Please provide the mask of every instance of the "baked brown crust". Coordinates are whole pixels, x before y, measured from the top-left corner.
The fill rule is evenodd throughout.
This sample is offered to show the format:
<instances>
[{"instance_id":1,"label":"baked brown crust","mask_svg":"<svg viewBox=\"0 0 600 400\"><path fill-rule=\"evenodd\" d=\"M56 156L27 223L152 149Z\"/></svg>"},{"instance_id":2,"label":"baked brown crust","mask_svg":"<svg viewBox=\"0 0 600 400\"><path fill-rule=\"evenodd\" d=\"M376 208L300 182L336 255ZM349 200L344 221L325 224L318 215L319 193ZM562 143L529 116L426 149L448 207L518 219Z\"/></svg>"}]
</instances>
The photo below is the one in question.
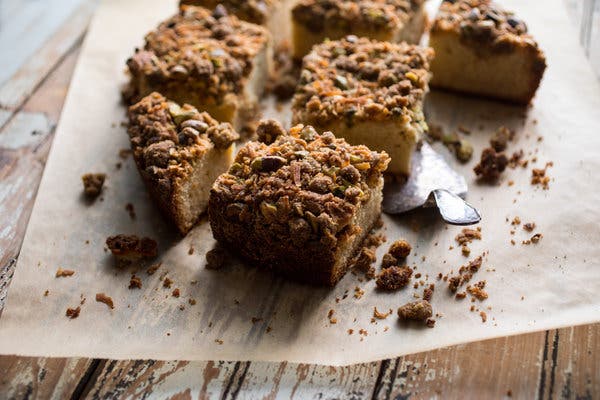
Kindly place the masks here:
<instances>
[{"instance_id":1,"label":"baked brown crust","mask_svg":"<svg viewBox=\"0 0 600 400\"><path fill-rule=\"evenodd\" d=\"M369 0L365 1L331 0L301 0L292 10L293 20L307 27L313 32L322 32L326 27L346 31L350 33L355 30L366 31L376 31L382 29L392 29L407 22L413 13L422 6L425 0Z\"/></svg>"},{"instance_id":2,"label":"baked brown crust","mask_svg":"<svg viewBox=\"0 0 600 400\"><path fill-rule=\"evenodd\" d=\"M269 14L269 12L275 4L281 0L180 0L180 6L186 5L201 6L210 9L214 9L217 5L222 4L227 10L241 19L249 22L261 25L266 24Z\"/></svg>"},{"instance_id":3,"label":"baked brown crust","mask_svg":"<svg viewBox=\"0 0 600 400\"><path fill-rule=\"evenodd\" d=\"M132 87L128 96L136 101L153 91L157 91L168 97L184 102L185 93L193 93L201 98L204 104L222 104L228 95L241 93L253 69L253 60L269 41L269 35L266 29L257 25L241 21L237 17L228 15L221 6L213 11L201 7L183 6L179 13L160 24L158 28L146 35L144 48L136 50L135 54L127 61L127 66L132 78Z\"/></svg>"},{"instance_id":4,"label":"baked brown crust","mask_svg":"<svg viewBox=\"0 0 600 400\"><path fill-rule=\"evenodd\" d=\"M348 36L340 41L329 41L314 47L312 52L304 58L302 74L293 101L294 121L320 126L327 126L330 122L342 119L349 125L362 121L382 121L396 119L423 120L422 109L422 102L427 91L430 78L429 65L434 53L432 49L403 43L396 44Z\"/></svg>"},{"instance_id":5,"label":"baked brown crust","mask_svg":"<svg viewBox=\"0 0 600 400\"><path fill-rule=\"evenodd\" d=\"M537 43L529 33L525 22L516 17L514 13L503 9L490 0L444 0L441 5L432 26L432 32L452 30L460 34L461 40L487 44L486 48L497 52L510 51L515 47L523 44L537 48Z\"/></svg>"},{"instance_id":6,"label":"baked brown crust","mask_svg":"<svg viewBox=\"0 0 600 400\"><path fill-rule=\"evenodd\" d=\"M531 57L531 68L527 92L519 97L502 99L521 104L528 104L534 96L540 84L547 65L545 56L538 44L528 30L526 23L517 17L514 12L503 9L491 0L444 0L441 5L431 28L431 35L450 34L456 34L462 43L470 47L475 54L480 57L507 54L519 51L523 53L523 57ZM467 93L472 93L467 89L462 89Z\"/></svg>"},{"instance_id":7,"label":"baked brown crust","mask_svg":"<svg viewBox=\"0 0 600 400\"><path fill-rule=\"evenodd\" d=\"M150 192L162 210L178 227L184 235L190 227L184 227L173 203L173 194L177 186L187 179L193 170L195 161L209 151L216 149L226 150L239 136L229 123L220 123L205 112L201 112L189 105L180 106L156 92L144 98L138 103L129 108L129 126L128 131L134 158L139 171Z\"/></svg>"},{"instance_id":8,"label":"baked brown crust","mask_svg":"<svg viewBox=\"0 0 600 400\"><path fill-rule=\"evenodd\" d=\"M209 202L209 218L214 237L239 252L253 263L269 268L294 279L311 283L333 285L340 277L333 270L338 245L359 230L372 228L353 226L352 221L360 207L367 202L375 189L380 187L382 174L390 160L387 154L374 152L363 146L351 146L342 139L336 139L330 131L319 135L311 126L298 125L269 145L251 141L241 149L229 171L218 178L212 189Z\"/></svg>"}]
</instances>

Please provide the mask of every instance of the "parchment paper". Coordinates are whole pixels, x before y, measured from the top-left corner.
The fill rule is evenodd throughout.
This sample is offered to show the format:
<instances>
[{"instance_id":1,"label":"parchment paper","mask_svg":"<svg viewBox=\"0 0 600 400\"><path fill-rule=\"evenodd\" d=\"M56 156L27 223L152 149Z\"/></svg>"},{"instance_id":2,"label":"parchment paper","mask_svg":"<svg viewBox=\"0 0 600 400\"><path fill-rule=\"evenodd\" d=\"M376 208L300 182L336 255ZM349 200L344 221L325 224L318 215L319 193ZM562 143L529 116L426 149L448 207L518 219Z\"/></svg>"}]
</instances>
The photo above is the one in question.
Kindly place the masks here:
<instances>
[{"instance_id":1,"label":"parchment paper","mask_svg":"<svg viewBox=\"0 0 600 400\"><path fill-rule=\"evenodd\" d=\"M71 87L47 166L0 324L0 353L33 356L80 356L120 359L249 360L305 362L338 365L370 361L472 341L598 321L600 316L599 232L600 212L600 89L559 0L540 2L503 1L523 17L547 54L549 67L532 109L526 110L494 102L432 92L427 100L428 122L443 126L448 133L462 125L473 131L468 138L475 144L477 157L495 129L502 125L517 129L517 137L508 150L537 154L537 162L524 169L508 170L500 186L478 185L471 170L476 160L462 167L442 147L438 147L470 183L469 201L481 210L483 239L471 245L472 257L464 258L453 239L461 228L445 226L431 209L399 217L384 217L388 243L378 249L379 258L394 239L405 237L415 246L409 261L437 287L431 304L439 315L435 329L399 324L395 315L371 324L373 306L384 312L412 300L423 288L384 294L374 291L374 281L363 282L350 273L333 290L293 284L233 261L222 271L205 270L204 254L214 243L206 220L182 240L165 221L148 198L131 159L123 162L117 152L128 147L119 95L125 61L146 32L175 11L175 1L107 0L101 5L91 25ZM141 268L142 290L127 289L133 268L118 269L103 248L106 237L118 233L146 235L159 239L162 267L151 277ZM448 273L484 251L490 252L474 281L487 280L488 301L454 300L437 273ZM81 198L81 174L102 171L109 174L103 200L90 205ZM547 191L530 186L531 167L543 167L548 160L555 163L547 172L553 178ZM532 234L509 224L515 216L538 225ZM78 306L81 295L87 299L77 320L65 318L65 308ZM115 300L114 310L93 300L97 292L105 292ZM57 267L75 269L74 277L54 278ZM544 238L535 246L520 243L538 231ZM124 207L133 202L138 217L131 221ZM472 304L488 314L484 324L478 312L468 311ZM166 272L174 285L167 290L160 279ZM328 310L334 309L338 324L329 324ZM353 296L357 285L366 293L359 300ZM170 296L174 287L181 290L180 298Z\"/></svg>"}]
</instances>

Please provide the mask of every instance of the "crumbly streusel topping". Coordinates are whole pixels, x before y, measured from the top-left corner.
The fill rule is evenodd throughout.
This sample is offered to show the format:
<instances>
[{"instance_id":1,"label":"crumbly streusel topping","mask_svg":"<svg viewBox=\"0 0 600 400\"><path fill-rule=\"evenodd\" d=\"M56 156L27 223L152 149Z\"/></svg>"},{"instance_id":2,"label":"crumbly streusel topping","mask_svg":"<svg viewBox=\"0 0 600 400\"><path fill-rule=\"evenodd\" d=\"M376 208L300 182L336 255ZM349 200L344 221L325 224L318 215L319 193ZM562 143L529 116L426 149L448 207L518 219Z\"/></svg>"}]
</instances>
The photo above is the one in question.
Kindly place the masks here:
<instances>
[{"instance_id":1,"label":"crumbly streusel topping","mask_svg":"<svg viewBox=\"0 0 600 400\"><path fill-rule=\"evenodd\" d=\"M504 10L492 1L488 0L445 0L441 5L432 27L432 31L456 30L463 39L494 44L495 48L508 50L518 43L524 43L537 48L537 44L528 32L527 25L512 12Z\"/></svg>"},{"instance_id":2,"label":"crumbly streusel topping","mask_svg":"<svg viewBox=\"0 0 600 400\"><path fill-rule=\"evenodd\" d=\"M220 123L214 119L206 112L201 112L189 105L180 106L168 100L158 93L154 92L144 98L138 103L129 108L129 131L134 157L140 169L147 172L165 185L169 185L168 178L186 173L196 159L211 148L224 149L228 148L239 136L229 123Z\"/></svg>"},{"instance_id":3,"label":"crumbly streusel topping","mask_svg":"<svg viewBox=\"0 0 600 400\"><path fill-rule=\"evenodd\" d=\"M333 0L301 0L292 11L293 18L300 23L308 27L313 31L322 31L325 27L351 31L352 29L367 30L392 29L409 19L412 12L421 6L424 0L369 0L365 1Z\"/></svg>"},{"instance_id":4,"label":"crumbly streusel topping","mask_svg":"<svg viewBox=\"0 0 600 400\"><path fill-rule=\"evenodd\" d=\"M312 126L296 125L285 135L279 136L269 145L258 142L250 142L241 149L229 171L218 178L213 187L212 194L220 204L227 204L226 217L237 223L268 225L275 234L287 233L294 243L302 243L312 239L322 237L326 240L332 240L350 224L359 206L368 200L372 189L377 186L389 162L389 156L384 152L374 152L363 146L352 146L342 139L338 139L330 132L319 134Z\"/></svg>"},{"instance_id":5,"label":"crumbly streusel topping","mask_svg":"<svg viewBox=\"0 0 600 400\"><path fill-rule=\"evenodd\" d=\"M138 51L127 61L127 65L134 79L143 75L150 85L156 86L177 84L203 94L206 98L218 101L229 93L240 93L253 68L253 59L269 40L269 33L262 27L239 20L237 17L228 15L223 7L217 7L213 12L201 7L183 6L178 14L160 24L158 28L146 35L144 48Z\"/></svg>"},{"instance_id":6,"label":"crumbly streusel topping","mask_svg":"<svg viewBox=\"0 0 600 400\"><path fill-rule=\"evenodd\" d=\"M181 0L180 5L194 5L212 9L219 4L221 4L230 12L243 20L257 24L264 24L267 20L269 11L274 4L281 0Z\"/></svg>"},{"instance_id":7,"label":"crumbly streusel topping","mask_svg":"<svg viewBox=\"0 0 600 400\"><path fill-rule=\"evenodd\" d=\"M344 119L350 125L356 120L379 121L395 118L401 118L416 122L424 120L421 105L427 91L430 77L429 64L434 54L432 49L403 43L395 44L387 42L372 41L366 38L348 37L338 41L328 41L315 47L311 53L305 57L299 84L293 102L296 121L319 126L323 126L335 120Z\"/></svg>"}]
</instances>

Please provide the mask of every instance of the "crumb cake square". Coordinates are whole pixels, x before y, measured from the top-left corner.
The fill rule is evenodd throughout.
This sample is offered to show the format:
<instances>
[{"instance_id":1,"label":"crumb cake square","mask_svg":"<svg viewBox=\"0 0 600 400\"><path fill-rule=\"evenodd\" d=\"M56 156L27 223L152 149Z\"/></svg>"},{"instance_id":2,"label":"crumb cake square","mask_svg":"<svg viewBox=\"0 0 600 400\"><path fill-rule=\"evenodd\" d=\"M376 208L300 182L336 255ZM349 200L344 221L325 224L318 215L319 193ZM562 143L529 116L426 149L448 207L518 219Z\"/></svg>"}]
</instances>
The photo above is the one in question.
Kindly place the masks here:
<instances>
[{"instance_id":1,"label":"crumb cake square","mask_svg":"<svg viewBox=\"0 0 600 400\"><path fill-rule=\"evenodd\" d=\"M489 0L446 0L441 5L431 29L429 45L435 50L436 57L431 66L433 77L431 85L435 87L504 100L521 104L528 104L534 96L545 71L546 63L544 54L528 31L527 25L513 13L502 9Z\"/></svg>"},{"instance_id":2,"label":"crumb cake square","mask_svg":"<svg viewBox=\"0 0 600 400\"><path fill-rule=\"evenodd\" d=\"M131 76L131 86L125 96L136 100L155 91L180 104L190 104L222 122L230 122L238 131L257 114L259 99L263 92L269 71L270 55L270 35L264 27L239 20L236 16L228 16L222 7L211 11L201 7L183 6L178 14L160 24L157 29L146 35L144 48L136 50L135 54L126 62Z\"/></svg>"},{"instance_id":3,"label":"crumb cake square","mask_svg":"<svg viewBox=\"0 0 600 400\"><path fill-rule=\"evenodd\" d=\"M277 124L259 124L258 132L269 130L278 132L262 136L270 137L271 143L249 142L239 152L229 171L218 178L211 191L209 203L209 218L214 237L238 252L252 263L267 268L292 279L313 284L334 285L347 271L349 263L380 216L381 211L383 175L389 160L387 154L372 151L364 146L352 146L342 139L337 139L330 131L320 134L311 126L296 125L287 133Z\"/></svg>"},{"instance_id":4,"label":"crumb cake square","mask_svg":"<svg viewBox=\"0 0 600 400\"><path fill-rule=\"evenodd\" d=\"M394 44L349 36L339 41L329 41L314 47L312 52L304 58L300 80L292 103L293 122L313 125L318 131L331 131L355 145L362 144L374 150L385 150L391 158L388 172L399 175L409 175L412 154L423 133L427 130L423 112L423 102L430 78L429 64L433 56L431 49L405 43Z\"/></svg>"},{"instance_id":5,"label":"crumb cake square","mask_svg":"<svg viewBox=\"0 0 600 400\"><path fill-rule=\"evenodd\" d=\"M180 106L157 93L153 93L129 108L129 137L135 161L142 178L152 196L166 216L173 222L182 234L186 234L194 225L207 208L209 193L215 179L229 168L234 158L234 141L240 138L229 123L219 123L206 112L201 112L189 105Z\"/></svg>"},{"instance_id":6,"label":"crumb cake square","mask_svg":"<svg viewBox=\"0 0 600 400\"><path fill-rule=\"evenodd\" d=\"M294 57L298 59L309 53L314 45L321 43L326 39L337 40L351 34L361 37L366 37L380 41L418 43L425 28L427 19L424 7L425 0L366 0L362 1L342 0L300 0L292 10L292 37Z\"/></svg>"},{"instance_id":7,"label":"crumb cake square","mask_svg":"<svg viewBox=\"0 0 600 400\"><path fill-rule=\"evenodd\" d=\"M220 4L224 6L228 11L243 20L256 24L265 26L271 34L276 45L284 41L289 40L290 34L290 28L289 23L291 8L297 0L181 0L179 5L192 5L201 6L212 10Z\"/></svg>"}]
</instances>

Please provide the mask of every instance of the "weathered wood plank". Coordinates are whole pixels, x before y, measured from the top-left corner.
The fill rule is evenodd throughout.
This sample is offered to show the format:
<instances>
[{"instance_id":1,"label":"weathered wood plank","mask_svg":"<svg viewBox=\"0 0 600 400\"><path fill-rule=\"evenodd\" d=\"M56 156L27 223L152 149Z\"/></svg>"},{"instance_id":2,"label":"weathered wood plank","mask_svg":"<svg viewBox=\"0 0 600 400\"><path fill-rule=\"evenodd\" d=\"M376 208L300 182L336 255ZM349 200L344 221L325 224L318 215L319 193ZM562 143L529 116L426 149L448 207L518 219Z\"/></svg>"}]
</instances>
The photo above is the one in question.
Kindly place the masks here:
<instances>
[{"instance_id":1,"label":"weathered wood plank","mask_svg":"<svg viewBox=\"0 0 600 400\"><path fill-rule=\"evenodd\" d=\"M546 356L543 360L540 378L544 380L544 385L539 388L539 398L549 399L553 398L572 399L592 399L600 396L600 362L598 358L600 353L600 325L588 325L590 326L574 327L551 331L546 338L544 352Z\"/></svg>"},{"instance_id":2,"label":"weathered wood plank","mask_svg":"<svg viewBox=\"0 0 600 400\"><path fill-rule=\"evenodd\" d=\"M75 391L80 379L86 372L92 363L90 359L65 359L31 358L8 356L0 358L0 397L6 399L63 399L70 398Z\"/></svg>"},{"instance_id":3,"label":"weathered wood plank","mask_svg":"<svg viewBox=\"0 0 600 400\"><path fill-rule=\"evenodd\" d=\"M67 22L61 25L42 46L28 59L22 65L0 88L0 106L13 111L22 104L48 74L73 47L78 45L82 39L96 4L97 0L77 0L82 3L68 18ZM3 125L0 117L0 126Z\"/></svg>"},{"instance_id":4,"label":"weathered wood plank","mask_svg":"<svg viewBox=\"0 0 600 400\"><path fill-rule=\"evenodd\" d=\"M41 47L44 42L66 22L83 0L49 0L41 2L35 1L5 0L0 3L0 49L0 65L4 66L0 70L0 84L5 82Z\"/></svg>"},{"instance_id":5,"label":"weathered wood plank","mask_svg":"<svg viewBox=\"0 0 600 400\"><path fill-rule=\"evenodd\" d=\"M228 398L233 399L308 399L333 399L344 398L361 399L370 398L378 378L381 363L377 362L344 367L333 367L304 364L270 363L259 362L250 364L239 390L232 391Z\"/></svg>"},{"instance_id":6,"label":"weathered wood plank","mask_svg":"<svg viewBox=\"0 0 600 400\"><path fill-rule=\"evenodd\" d=\"M240 372L240 363L232 362L191 362L174 361L170 362L156 361L106 361L98 370L94 380L84 393L84 397L89 399L122 398L134 399L138 398L185 399L198 399L221 398L225 397L230 389L229 384Z\"/></svg>"}]
</instances>

